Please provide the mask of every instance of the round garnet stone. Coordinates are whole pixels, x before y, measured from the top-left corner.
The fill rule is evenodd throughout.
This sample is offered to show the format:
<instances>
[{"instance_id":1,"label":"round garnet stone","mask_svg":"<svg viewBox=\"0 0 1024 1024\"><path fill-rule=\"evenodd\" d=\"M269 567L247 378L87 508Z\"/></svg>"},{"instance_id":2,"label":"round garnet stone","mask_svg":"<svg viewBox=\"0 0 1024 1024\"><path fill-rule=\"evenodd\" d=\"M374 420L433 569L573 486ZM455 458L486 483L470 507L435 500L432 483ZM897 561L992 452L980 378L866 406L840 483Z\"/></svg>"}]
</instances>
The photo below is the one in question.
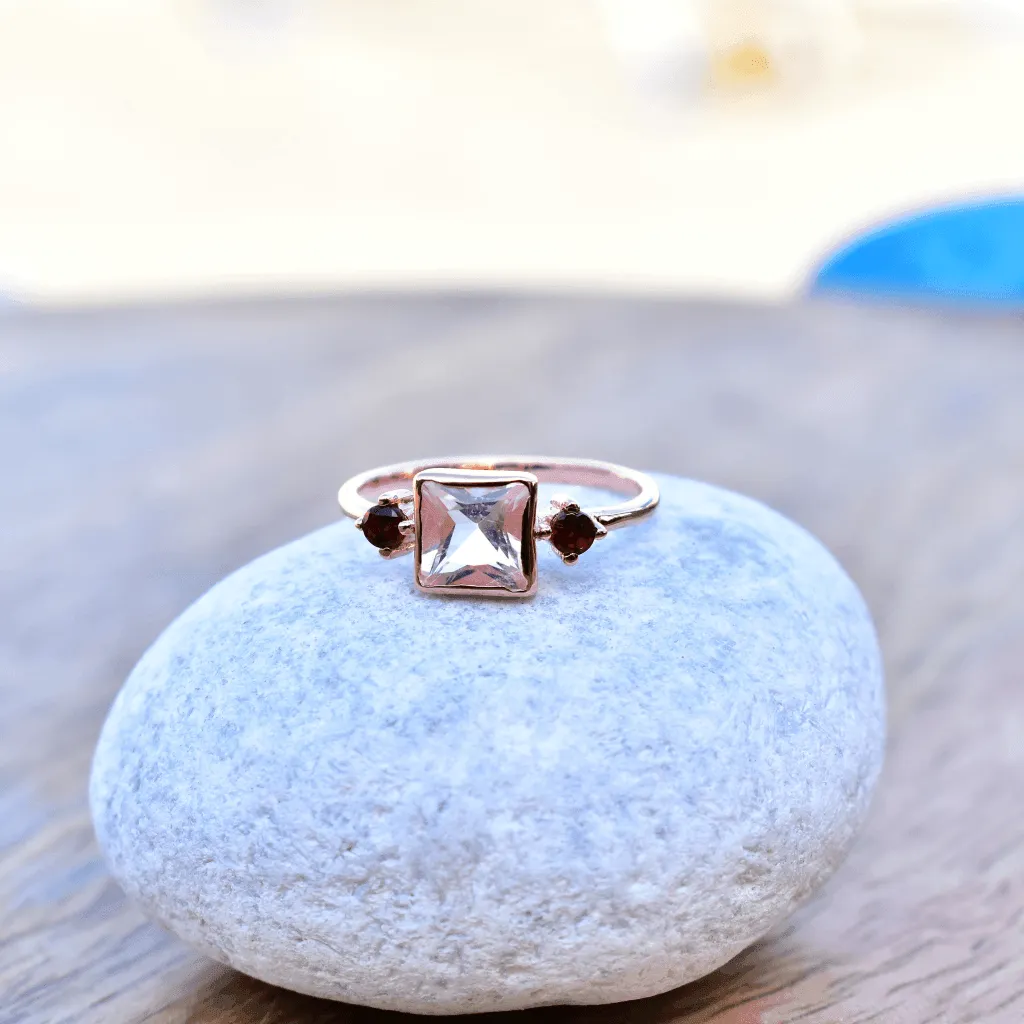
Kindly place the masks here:
<instances>
[{"instance_id":1,"label":"round garnet stone","mask_svg":"<svg viewBox=\"0 0 1024 1024\"><path fill-rule=\"evenodd\" d=\"M401 546L405 538L398 527L408 517L395 505L375 505L367 513L363 522L362 532L367 540L377 548L394 550Z\"/></svg>"},{"instance_id":2,"label":"round garnet stone","mask_svg":"<svg viewBox=\"0 0 1024 1024\"><path fill-rule=\"evenodd\" d=\"M597 534L597 526L590 516L580 511L561 510L550 518L550 543L563 555L579 555L585 552L592 546Z\"/></svg>"}]
</instances>

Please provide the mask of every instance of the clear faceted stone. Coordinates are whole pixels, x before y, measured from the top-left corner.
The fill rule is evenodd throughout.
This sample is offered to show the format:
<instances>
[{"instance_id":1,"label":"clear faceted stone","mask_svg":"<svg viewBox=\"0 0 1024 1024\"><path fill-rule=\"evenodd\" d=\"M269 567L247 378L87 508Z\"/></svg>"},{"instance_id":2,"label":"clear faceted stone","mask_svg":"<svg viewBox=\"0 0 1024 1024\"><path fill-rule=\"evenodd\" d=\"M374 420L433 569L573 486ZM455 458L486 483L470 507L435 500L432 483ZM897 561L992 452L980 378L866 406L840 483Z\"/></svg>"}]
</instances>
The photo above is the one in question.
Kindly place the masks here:
<instances>
[{"instance_id":1,"label":"clear faceted stone","mask_svg":"<svg viewBox=\"0 0 1024 1024\"><path fill-rule=\"evenodd\" d=\"M533 526L527 521L532 489L524 482L507 482L498 484L470 485L423 481L420 491L418 534L420 539L419 583L424 587L465 587L499 589L515 592L528 591L530 581L524 562L524 545L533 541L528 532Z\"/></svg>"}]
</instances>

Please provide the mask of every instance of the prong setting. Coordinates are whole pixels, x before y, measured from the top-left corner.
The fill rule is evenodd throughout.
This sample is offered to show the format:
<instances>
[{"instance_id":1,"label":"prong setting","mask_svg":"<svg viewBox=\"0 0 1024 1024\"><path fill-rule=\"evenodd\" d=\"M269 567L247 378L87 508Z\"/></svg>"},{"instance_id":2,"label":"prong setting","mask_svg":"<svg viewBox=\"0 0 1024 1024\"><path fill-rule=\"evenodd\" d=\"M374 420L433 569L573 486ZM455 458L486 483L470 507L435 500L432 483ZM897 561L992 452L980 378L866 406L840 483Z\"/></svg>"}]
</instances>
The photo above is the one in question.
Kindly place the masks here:
<instances>
[{"instance_id":1,"label":"prong setting","mask_svg":"<svg viewBox=\"0 0 1024 1024\"><path fill-rule=\"evenodd\" d=\"M394 490L382 493L357 521L356 525L370 543L378 549L382 557L389 558L403 555L411 551L414 545L410 530L414 530L414 521L409 515L413 501L413 493L407 490Z\"/></svg>"},{"instance_id":2,"label":"prong setting","mask_svg":"<svg viewBox=\"0 0 1024 1024\"><path fill-rule=\"evenodd\" d=\"M377 504L383 506L411 506L414 501L414 495L412 491L407 489L397 489L383 492L377 499Z\"/></svg>"},{"instance_id":3,"label":"prong setting","mask_svg":"<svg viewBox=\"0 0 1024 1024\"><path fill-rule=\"evenodd\" d=\"M404 544L399 547L394 549L384 548L378 549L379 555L386 560L401 557L413 550L411 543L407 545Z\"/></svg>"},{"instance_id":4,"label":"prong setting","mask_svg":"<svg viewBox=\"0 0 1024 1024\"><path fill-rule=\"evenodd\" d=\"M542 535L549 541L565 565L574 565L581 555L589 549L597 538L606 534L607 530L595 517L583 511L577 501L566 497L557 497L551 501L551 510L539 526L538 535Z\"/></svg>"}]
</instances>

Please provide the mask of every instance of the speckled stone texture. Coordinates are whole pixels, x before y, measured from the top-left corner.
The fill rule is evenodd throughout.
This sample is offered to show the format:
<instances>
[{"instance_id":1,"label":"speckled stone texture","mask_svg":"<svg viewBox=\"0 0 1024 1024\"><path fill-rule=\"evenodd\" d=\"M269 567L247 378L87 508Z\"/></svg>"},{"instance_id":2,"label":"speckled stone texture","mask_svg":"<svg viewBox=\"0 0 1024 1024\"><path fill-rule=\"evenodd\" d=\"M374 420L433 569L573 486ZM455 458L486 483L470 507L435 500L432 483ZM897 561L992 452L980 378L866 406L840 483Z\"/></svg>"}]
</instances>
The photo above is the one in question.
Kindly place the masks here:
<instances>
[{"instance_id":1,"label":"speckled stone texture","mask_svg":"<svg viewBox=\"0 0 1024 1024\"><path fill-rule=\"evenodd\" d=\"M758 503L706 485L662 477L663 505L649 522L602 539L575 567L566 567L542 544L539 596L524 603L415 595L408 559L383 562L347 520L273 551L221 582L170 626L135 668L110 713L96 752L90 793L97 832L116 878L146 911L192 945L246 973L302 992L398 1010L434 1013L498 1010L557 1003L603 1003L660 993L712 971L780 921L835 869L861 823L881 765L884 734L883 683L875 633L860 594L830 555L806 532Z\"/></svg>"}]
</instances>

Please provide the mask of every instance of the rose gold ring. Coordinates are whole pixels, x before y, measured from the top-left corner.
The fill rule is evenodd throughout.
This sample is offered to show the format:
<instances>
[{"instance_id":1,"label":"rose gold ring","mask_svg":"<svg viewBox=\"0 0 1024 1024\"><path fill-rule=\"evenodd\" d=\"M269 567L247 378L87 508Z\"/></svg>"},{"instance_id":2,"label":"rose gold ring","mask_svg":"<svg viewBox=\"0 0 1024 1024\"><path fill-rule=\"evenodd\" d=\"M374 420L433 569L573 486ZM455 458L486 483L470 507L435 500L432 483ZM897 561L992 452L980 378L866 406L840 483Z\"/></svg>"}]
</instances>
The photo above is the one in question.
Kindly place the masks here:
<instances>
[{"instance_id":1,"label":"rose gold ring","mask_svg":"<svg viewBox=\"0 0 1024 1024\"><path fill-rule=\"evenodd\" d=\"M547 539L565 564L572 564L608 531L635 523L654 512L659 500L658 486L649 475L615 464L591 460L520 456L468 456L420 460L377 468L351 477L339 489L338 500L343 512L354 519L368 541L387 559L415 552L414 580L418 590L435 594L527 597L537 592L536 540ZM628 499L613 505L584 507L570 497L554 497L547 512L537 516L539 482L595 487L624 495Z\"/></svg>"}]
</instances>

